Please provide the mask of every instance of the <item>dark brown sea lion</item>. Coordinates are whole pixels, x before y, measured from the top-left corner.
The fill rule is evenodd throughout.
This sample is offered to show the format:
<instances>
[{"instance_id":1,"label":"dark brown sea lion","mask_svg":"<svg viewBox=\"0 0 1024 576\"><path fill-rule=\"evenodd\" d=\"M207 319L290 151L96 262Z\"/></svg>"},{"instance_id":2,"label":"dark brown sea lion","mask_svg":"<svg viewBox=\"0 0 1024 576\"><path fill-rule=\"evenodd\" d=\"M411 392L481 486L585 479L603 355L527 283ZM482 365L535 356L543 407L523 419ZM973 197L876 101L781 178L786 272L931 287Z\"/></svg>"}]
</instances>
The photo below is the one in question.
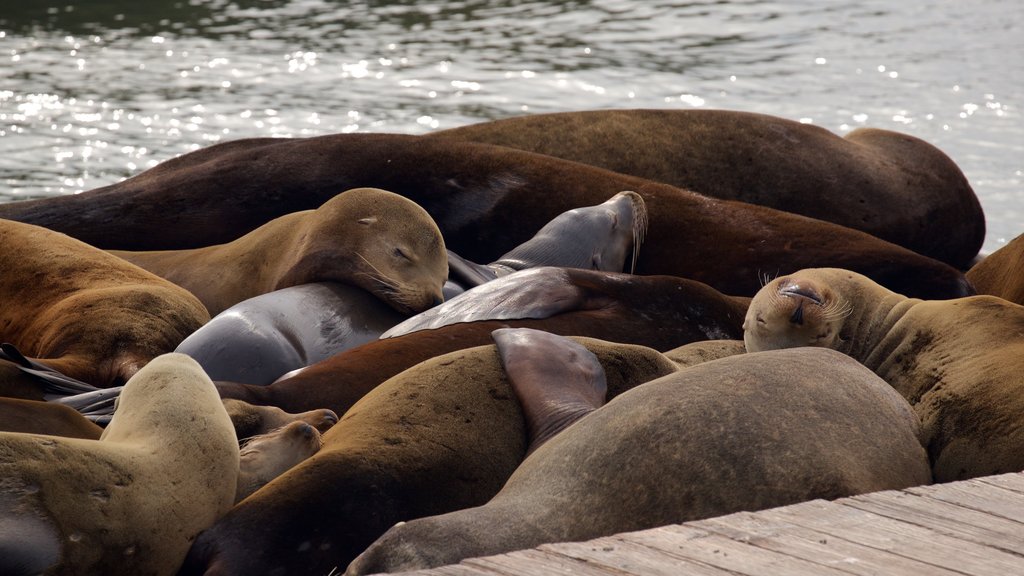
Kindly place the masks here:
<instances>
[{"instance_id":1,"label":"dark brown sea lion","mask_svg":"<svg viewBox=\"0 0 1024 576\"><path fill-rule=\"evenodd\" d=\"M243 399L251 403L277 405L291 413L323 407L341 414L376 385L423 360L456 350L491 343L491 332L502 327L531 327L563 335L578 335L646 346L659 350L669 350L685 343L716 338L737 339L742 335L741 325L748 299L725 296L701 283L668 276L642 276L577 269L537 268L496 280L494 284L507 287L509 292L492 292L496 299L479 305L506 311L518 311L519 315L502 315L502 319L468 322L413 333L360 346L291 374L268 386L253 386L224 382L216 383L223 397ZM519 285L511 281L521 277L529 278L532 298L514 299ZM513 306L499 307L496 302L502 300ZM532 313L539 308L546 308L546 314ZM516 319L515 316L528 316L536 319Z\"/></svg>"},{"instance_id":2,"label":"dark brown sea lion","mask_svg":"<svg viewBox=\"0 0 1024 576\"><path fill-rule=\"evenodd\" d=\"M996 296L1017 304L1024 304L1024 235L1020 235L971 267L966 274L967 279L972 283L979 294L987 294Z\"/></svg>"},{"instance_id":3,"label":"dark brown sea lion","mask_svg":"<svg viewBox=\"0 0 1024 576\"><path fill-rule=\"evenodd\" d=\"M923 432L936 481L948 481L1024 470L1024 336L1024 307L988 295L946 301L924 301L901 296L854 272L836 269L810 269L782 276L767 284L752 301L745 322L745 341L748 352L796 346L822 346L844 352L876 372L911 403L923 423Z\"/></svg>"},{"instance_id":4,"label":"dark brown sea lion","mask_svg":"<svg viewBox=\"0 0 1024 576\"><path fill-rule=\"evenodd\" d=\"M0 432L0 517L5 525L0 530L0 573L109 574L113 575L174 574L196 535L232 506L238 471L238 446L234 430L210 380L193 360L184 355L170 354L155 358L133 376L125 386L116 415L98 440Z\"/></svg>"},{"instance_id":5,"label":"dark brown sea lion","mask_svg":"<svg viewBox=\"0 0 1024 576\"><path fill-rule=\"evenodd\" d=\"M930 298L960 297L970 291L958 270L869 235L840 226L760 206L714 199L672 186L543 155L493 145L388 134L341 134L303 139L263 138L222 143L174 158L122 182L73 196L0 204L0 217L22 220L60 230L100 247L139 250L185 248L228 242L283 213L317 207L340 190L369 185L402 194L423 207L439 225L447 247L472 262L490 262L525 241L558 214L577 207L597 204L626 189L642 195L650 218L647 237L635 271L639 274L666 274L702 281L727 294L751 295L759 289L761 274L782 274L809 266L836 266L856 270L901 293Z\"/></svg>"},{"instance_id":6,"label":"dark brown sea lion","mask_svg":"<svg viewBox=\"0 0 1024 576\"><path fill-rule=\"evenodd\" d=\"M882 129L858 128L842 138L818 126L767 115L725 110L597 110L522 116L434 132L425 137L501 145L575 161L692 190L716 198L749 202L832 222L863 231L963 269L981 248L985 235L985 220L979 201L961 170L948 156L929 143L909 135Z\"/></svg>"},{"instance_id":7,"label":"dark brown sea lion","mask_svg":"<svg viewBox=\"0 0 1024 576\"><path fill-rule=\"evenodd\" d=\"M0 309L0 342L12 343L24 355L40 359L48 366L72 378L102 387L122 384L153 357L173 350L186 336L210 319L206 310L195 297L184 289L116 257L61 234L40 227L0 219L0 299L5 303Z\"/></svg>"},{"instance_id":8,"label":"dark brown sea lion","mask_svg":"<svg viewBox=\"0 0 1024 576\"><path fill-rule=\"evenodd\" d=\"M402 314L410 315L426 309L442 300L441 289L447 276L447 256L443 239L435 223L423 209L404 197L380 189L358 188L338 194L316 209L283 215L232 242L195 249L134 252L111 251L116 255L188 289L204 303L212 316L244 300L279 289L314 282L334 281L358 287L374 295Z\"/></svg>"},{"instance_id":9,"label":"dark brown sea lion","mask_svg":"<svg viewBox=\"0 0 1024 576\"><path fill-rule=\"evenodd\" d=\"M821 498L831 499L862 493L931 483L928 459L918 439L919 422L907 402L880 378L850 358L830 350L805 348L734 356L691 367L634 388L578 420L527 457L496 496L484 505L400 524L390 529L348 567L348 576L428 568L553 542L581 540L748 510L757 510Z\"/></svg>"},{"instance_id":10,"label":"dark brown sea lion","mask_svg":"<svg viewBox=\"0 0 1024 576\"><path fill-rule=\"evenodd\" d=\"M74 438L99 439L103 429L69 406L42 401L10 398L0 398L0 431L50 435Z\"/></svg>"},{"instance_id":11,"label":"dark brown sea lion","mask_svg":"<svg viewBox=\"0 0 1024 576\"><path fill-rule=\"evenodd\" d=\"M324 574L344 566L395 522L482 504L495 494L522 459L527 448L527 430L520 405L508 383L494 345L457 351L425 361L380 385L351 408L324 437L324 445L319 452L247 498L197 539L180 574ZM673 372L677 367L652 349L578 338L599 359L606 373L609 398L642 382Z\"/></svg>"}]
</instances>

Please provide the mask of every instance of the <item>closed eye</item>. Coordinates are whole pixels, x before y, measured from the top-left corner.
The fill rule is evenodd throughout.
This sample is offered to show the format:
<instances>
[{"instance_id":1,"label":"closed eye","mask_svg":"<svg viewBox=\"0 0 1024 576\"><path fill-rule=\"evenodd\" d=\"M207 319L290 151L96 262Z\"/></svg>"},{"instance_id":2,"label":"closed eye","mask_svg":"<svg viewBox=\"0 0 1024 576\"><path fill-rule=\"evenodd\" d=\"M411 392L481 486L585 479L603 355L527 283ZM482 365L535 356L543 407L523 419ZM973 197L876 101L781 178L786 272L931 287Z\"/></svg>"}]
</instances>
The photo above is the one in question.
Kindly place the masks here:
<instances>
[{"instance_id":1,"label":"closed eye","mask_svg":"<svg viewBox=\"0 0 1024 576\"><path fill-rule=\"evenodd\" d=\"M394 250L394 254L396 257L404 259L411 262L410 256L400 247L396 247Z\"/></svg>"}]
</instances>

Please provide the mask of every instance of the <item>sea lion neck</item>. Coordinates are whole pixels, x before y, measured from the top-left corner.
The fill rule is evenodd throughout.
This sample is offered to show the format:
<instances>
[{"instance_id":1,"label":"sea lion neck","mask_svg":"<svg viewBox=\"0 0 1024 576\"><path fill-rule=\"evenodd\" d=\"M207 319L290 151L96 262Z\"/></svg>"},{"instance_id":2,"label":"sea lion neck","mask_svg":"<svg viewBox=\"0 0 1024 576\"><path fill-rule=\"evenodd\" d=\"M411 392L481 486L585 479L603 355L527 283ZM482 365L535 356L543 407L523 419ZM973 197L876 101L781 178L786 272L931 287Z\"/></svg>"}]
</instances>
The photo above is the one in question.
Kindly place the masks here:
<instances>
[{"instance_id":1,"label":"sea lion neck","mask_svg":"<svg viewBox=\"0 0 1024 576\"><path fill-rule=\"evenodd\" d=\"M849 288L844 288L844 297L850 297L854 304L850 315L846 318L840 331L839 342L835 349L852 357L873 370L877 368L877 357L884 342L889 341L892 330L912 307L921 300L908 298L875 285L876 290L864 290L862 284L850 282Z\"/></svg>"}]
</instances>

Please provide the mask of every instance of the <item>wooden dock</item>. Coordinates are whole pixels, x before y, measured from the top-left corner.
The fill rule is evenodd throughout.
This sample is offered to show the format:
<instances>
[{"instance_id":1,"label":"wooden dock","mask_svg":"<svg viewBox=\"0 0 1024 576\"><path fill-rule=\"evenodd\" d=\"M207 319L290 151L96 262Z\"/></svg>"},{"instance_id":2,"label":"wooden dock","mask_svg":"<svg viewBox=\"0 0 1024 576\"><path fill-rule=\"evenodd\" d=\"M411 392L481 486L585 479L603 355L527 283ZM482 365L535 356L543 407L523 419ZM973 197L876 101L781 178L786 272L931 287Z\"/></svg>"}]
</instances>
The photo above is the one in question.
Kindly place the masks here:
<instances>
[{"instance_id":1,"label":"wooden dock","mask_svg":"<svg viewBox=\"0 0 1024 576\"><path fill-rule=\"evenodd\" d=\"M408 573L420 576L546 576L556 574L587 576L662 575L666 576L865 575L903 576L1024 575L1024 473L1015 473L946 484L874 493L831 501L819 500L752 513L744 512L716 518L599 538L588 542L548 544L534 549L465 560L461 564Z\"/></svg>"}]
</instances>

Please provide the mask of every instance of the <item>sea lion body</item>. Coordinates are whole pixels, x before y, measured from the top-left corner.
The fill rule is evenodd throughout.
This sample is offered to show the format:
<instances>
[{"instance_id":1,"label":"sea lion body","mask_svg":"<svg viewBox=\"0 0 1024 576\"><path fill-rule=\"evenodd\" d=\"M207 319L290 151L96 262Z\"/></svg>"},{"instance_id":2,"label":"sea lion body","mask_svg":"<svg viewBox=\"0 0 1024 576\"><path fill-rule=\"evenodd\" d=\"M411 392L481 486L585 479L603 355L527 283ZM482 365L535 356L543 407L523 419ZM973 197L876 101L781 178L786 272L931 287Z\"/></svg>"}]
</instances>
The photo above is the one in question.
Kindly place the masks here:
<instances>
[{"instance_id":1,"label":"sea lion body","mask_svg":"<svg viewBox=\"0 0 1024 576\"><path fill-rule=\"evenodd\" d=\"M967 271L966 276L975 288L979 294L987 294L997 296L1011 302L1024 305L1024 240L1024 235L1020 235L975 264Z\"/></svg>"},{"instance_id":2,"label":"sea lion body","mask_svg":"<svg viewBox=\"0 0 1024 576\"><path fill-rule=\"evenodd\" d=\"M48 366L68 376L101 387L122 384L153 357L171 351L189 334L210 319L206 310L194 296L183 289L138 267L67 236L40 227L0 219L0 271L0 300L6 303L0 310L0 341L11 343L26 356L40 359Z\"/></svg>"},{"instance_id":3,"label":"sea lion body","mask_svg":"<svg viewBox=\"0 0 1024 576\"><path fill-rule=\"evenodd\" d=\"M117 255L189 290L202 300L212 316L246 299L279 289L314 282L335 281L359 287L378 297L399 312L408 315L421 311L442 300L441 288L447 275L447 262L444 241L436 225L424 210L404 197L380 189L359 188L349 190L330 198L317 209L283 215L236 240L223 244L188 250L169 250L137 252L112 251Z\"/></svg>"},{"instance_id":4,"label":"sea lion body","mask_svg":"<svg viewBox=\"0 0 1024 576\"><path fill-rule=\"evenodd\" d=\"M9 523L28 526L28 531L0 530L0 550L25 549L42 550L26 569L31 573L174 574L196 535L229 509L233 501L238 470L238 446L234 431L213 385L195 362L183 355L163 355L151 361L129 380L120 398L117 413L98 441L31 434L0 433L0 518ZM0 553L0 572L7 574L16 569L5 563L12 557Z\"/></svg>"},{"instance_id":5,"label":"sea lion body","mask_svg":"<svg viewBox=\"0 0 1024 576\"><path fill-rule=\"evenodd\" d=\"M528 115L463 126L426 134L430 138L488 143L549 155L673 185L717 198L754 203L855 228L963 269L983 245L986 223L980 203L960 168L941 150L911 135L874 128L859 128L842 137L814 125L762 114L722 110L632 110L583 111Z\"/></svg>"},{"instance_id":6,"label":"sea lion body","mask_svg":"<svg viewBox=\"0 0 1024 576\"><path fill-rule=\"evenodd\" d=\"M69 406L43 401L0 397L0 431L39 434L97 440L104 430Z\"/></svg>"},{"instance_id":7,"label":"sea lion body","mask_svg":"<svg viewBox=\"0 0 1024 576\"><path fill-rule=\"evenodd\" d=\"M924 301L905 297L882 287L859 274L839 269L810 269L779 277L771 282L752 300L745 323L745 341L748 352L792 346L823 346L849 354L883 378L910 402L919 416L935 479L942 482L1024 470L1024 380L1021 375L1024 352L1024 307L988 295L945 301Z\"/></svg>"},{"instance_id":8,"label":"sea lion body","mask_svg":"<svg viewBox=\"0 0 1024 576\"><path fill-rule=\"evenodd\" d=\"M202 574L209 570L256 575L275 573L327 573L335 566L344 566L395 522L481 504L494 495L523 458L528 442L523 412L505 377L494 345L457 351L422 362L381 384L346 412L339 423L324 435L324 447L315 455L257 491L197 539L181 574ZM642 382L675 371L675 365L650 348L579 339L598 358L605 370L610 397Z\"/></svg>"},{"instance_id":9,"label":"sea lion body","mask_svg":"<svg viewBox=\"0 0 1024 576\"><path fill-rule=\"evenodd\" d=\"M459 316L460 323L369 343L287 375L267 387L224 382L216 382L222 397L243 399L254 404L271 404L295 413L321 407L343 414L351 405L378 384L421 361L457 350L490 343L493 330L506 327L530 327L564 335L577 335L668 350L689 342L711 339L739 339L748 298L726 296L700 282L667 276L645 276L575 269L543 267L513 273L457 297L476 306L479 317ZM494 298L466 299L483 288ZM545 314L534 313L544 307Z\"/></svg>"},{"instance_id":10,"label":"sea lion body","mask_svg":"<svg viewBox=\"0 0 1024 576\"><path fill-rule=\"evenodd\" d=\"M761 274L781 274L809 266L836 266L860 271L896 291L919 297L948 298L971 293L959 270L856 230L760 206L712 198L664 184L547 156L498 146L389 134L339 134L311 138L242 140L214 145L170 160L119 183L72 196L0 204L0 217L23 220L59 230L101 247L140 250L193 247L228 242L279 215L296 210L314 208L341 190L367 185L400 193L423 207L442 230L446 247L472 262L490 262L526 241L555 216L577 207L598 204L626 189L643 196L650 219L636 274L666 274L702 281L729 295L753 295L760 287Z\"/></svg>"},{"instance_id":11,"label":"sea lion body","mask_svg":"<svg viewBox=\"0 0 1024 576\"><path fill-rule=\"evenodd\" d=\"M563 430L525 459L496 496L483 506L410 521L390 529L349 566L347 575L405 571L456 563L464 558L492 555L551 542L576 541L747 510L756 510L820 498L832 499L871 491L902 488L931 482L927 457L918 440L918 421L907 403L882 380L852 359L830 350L804 349L738 355L678 371L625 392Z\"/></svg>"}]
</instances>

